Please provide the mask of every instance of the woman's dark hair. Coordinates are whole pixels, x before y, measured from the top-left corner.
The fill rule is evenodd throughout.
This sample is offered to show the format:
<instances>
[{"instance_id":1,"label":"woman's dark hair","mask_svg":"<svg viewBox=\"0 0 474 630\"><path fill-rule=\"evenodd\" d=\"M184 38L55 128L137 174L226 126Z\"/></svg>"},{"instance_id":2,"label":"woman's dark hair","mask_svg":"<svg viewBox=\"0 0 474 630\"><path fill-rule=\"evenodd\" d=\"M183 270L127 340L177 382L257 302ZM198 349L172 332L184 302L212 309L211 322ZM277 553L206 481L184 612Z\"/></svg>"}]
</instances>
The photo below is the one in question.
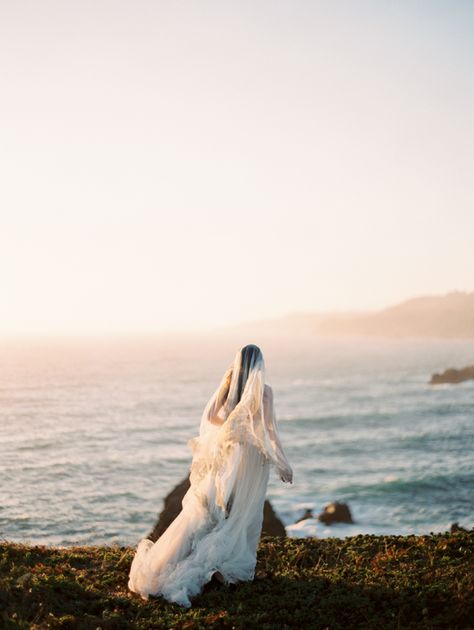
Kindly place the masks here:
<instances>
[{"instance_id":1,"label":"woman's dark hair","mask_svg":"<svg viewBox=\"0 0 474 630\"><path fill-rule=\"evenodd\" d=\"M243 392L250 372L256 363L263 360L263 356L259 347L253 344L250 344L243 347L241 350L242 355L237 388L237 400L240 401Z\"/></svg>"}]
</instances>

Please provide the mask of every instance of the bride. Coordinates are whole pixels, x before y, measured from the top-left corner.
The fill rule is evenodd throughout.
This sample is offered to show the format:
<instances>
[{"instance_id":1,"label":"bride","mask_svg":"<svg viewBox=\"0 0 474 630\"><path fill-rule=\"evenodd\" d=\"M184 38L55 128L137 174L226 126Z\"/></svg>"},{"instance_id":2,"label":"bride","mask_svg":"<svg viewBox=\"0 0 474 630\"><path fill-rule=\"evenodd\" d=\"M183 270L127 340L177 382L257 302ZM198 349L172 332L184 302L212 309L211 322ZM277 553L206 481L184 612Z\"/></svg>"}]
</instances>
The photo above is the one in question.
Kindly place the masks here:
<instances>
[{"instance_id":1,"label":"bride","mask_svg":"<svg viewBox=\"0 0 474 630\"><path fill-rule=\"evenodd\" d=\"M130 571L128 588L146 599L151 595L161 595L169 601L187 607L191 606L190 598L200 593L203 587L214 575L222 581L233 583L253 579L256 562L256 552L262 527L263 509L269 473L270 462L274 464L282 480L292 483L292 471L281 446L275 419L272 390L264 381L264 362L261 350L256 345L248 345L237 352L233 364L226 372L218 388L205 407L200 426L200 435L190 441L193 456L190 478L191 485L182 502L182 511L155 543L147 539L140 540Z\"/></svg>"}]
</instances>

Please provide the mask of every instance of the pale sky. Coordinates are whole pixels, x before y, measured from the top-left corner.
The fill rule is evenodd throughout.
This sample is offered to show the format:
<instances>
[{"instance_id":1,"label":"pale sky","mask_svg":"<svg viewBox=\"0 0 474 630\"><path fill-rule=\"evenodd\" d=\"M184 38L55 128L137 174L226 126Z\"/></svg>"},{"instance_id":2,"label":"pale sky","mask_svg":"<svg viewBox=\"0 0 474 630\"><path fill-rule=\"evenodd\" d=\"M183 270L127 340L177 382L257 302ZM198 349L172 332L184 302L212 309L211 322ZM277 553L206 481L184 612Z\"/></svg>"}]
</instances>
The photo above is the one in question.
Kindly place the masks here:
<instances>
[{"instance_id":1,"label":"pale sky","mask_svg":"<svg viewBox=\"0 0 474 630\"><path fill-rule=\"evenodd\" d=\"M0 0L0 333L141 332L168 329L199 329L303 311L360 310L383 307L415 295L474 289L474 2L467 0L282 1L76 0Z\"/></svg>"}]
</instances>

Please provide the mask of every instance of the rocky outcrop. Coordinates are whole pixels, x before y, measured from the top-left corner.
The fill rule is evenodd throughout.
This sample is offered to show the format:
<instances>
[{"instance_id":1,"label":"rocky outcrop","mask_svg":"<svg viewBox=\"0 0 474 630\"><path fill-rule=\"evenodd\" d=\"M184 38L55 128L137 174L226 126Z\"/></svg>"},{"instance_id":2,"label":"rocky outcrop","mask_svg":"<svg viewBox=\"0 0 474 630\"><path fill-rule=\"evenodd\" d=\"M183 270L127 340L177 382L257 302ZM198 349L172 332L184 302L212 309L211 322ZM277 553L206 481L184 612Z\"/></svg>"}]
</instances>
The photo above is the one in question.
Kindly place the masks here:
<instances>
[{"instance_id":1,"label":"rocky outcrop","mask_svg":"<svg viewBox=\"0 0 474 630\"><path fill-rule=\"evenodd\" d=\"M182 507L181 503L184 496L190 486L189 477L185 477L165 498L163 508L153 529L148 538L155 542L160 537L179 513Z\"/></svg>"},{"instance_id":2,"label":"rocky outcrop","mask_svg":"<svg viewBox=\"0 0 474 630\"><path fill-rule=\"evenodd\" d=\"M440 374L436 373L432 375L430 382L432 385L449 383L454 384L460 383L467 380L474 380L474 364L460 369L450 368Z\"/></svg>"},{"instance_id":3,"label":"rocky outcrop","mask_svg":"<svg viewBox=\"0 0 474 630\"><path fill-rule=\"evenodd\" d=\"M284 526L274 511L270 501L265 500L264 507L263 521L262 528L262 536L286 537L286 531Z\"/></svg>"},{"instance_id":4,"label":"rocky outcrop","mask_svg":"<svg viewBox=\"0 0 474 630\"><path fill-rule=\"evenodd\" d=\"M325 505L324 510L317 517L319 521L329 525L336 523L353 523L352 516L349 507L346 503L341 503L336 501Z\"/></svg>"},{"instance_id":5,"label":"rocky outcrop","mask_svg":"<svg viewBox=\"0 0 474 630\"><path fill-rule=\"evenodd\" d=\"M296 521L296 523L303 522L301 521L309 519L314 518L314 516L312 510L308 508L309 509L306 509L302 516Z\"/></svg>"},{"instance_id":6,"label":"rocky outcrop","mask_svg":"<svg viewBox=\"0 0 474 630\"><path fill-rule=\"evenodd\" d=\"M164 506L152 531L148 537L150 540L155 541L160 537L179 513L182 507L181 503L184 496L190 486L189 477L186 477L167 495L164 501ZM284 525L276 515L269 501L265 500L264 509L262 531L262 535L271 536L285 537L286 533Z\"/></svg>"}]
</instances>

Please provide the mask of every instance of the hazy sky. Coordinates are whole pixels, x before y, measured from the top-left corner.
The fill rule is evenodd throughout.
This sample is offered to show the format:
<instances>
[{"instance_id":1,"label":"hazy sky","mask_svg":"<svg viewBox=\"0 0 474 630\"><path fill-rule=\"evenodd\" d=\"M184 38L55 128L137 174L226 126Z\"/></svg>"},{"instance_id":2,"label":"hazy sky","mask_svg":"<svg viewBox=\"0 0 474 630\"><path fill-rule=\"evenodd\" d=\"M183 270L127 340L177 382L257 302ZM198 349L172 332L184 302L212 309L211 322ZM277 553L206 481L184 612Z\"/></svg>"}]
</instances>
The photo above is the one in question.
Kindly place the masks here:
<instances>
[{"instance_id":1,"label":"hazy sky","mask_svg":"<svg viewBox=\"0 0 474 630\"><path fill-rule=\"evenodd\" d=\"M112 332L212 326L301 311L381 307L418 294L474 289L474 1L385 1L204 1L0 0L0 332Z\"/></svg>"}]
</instances>

